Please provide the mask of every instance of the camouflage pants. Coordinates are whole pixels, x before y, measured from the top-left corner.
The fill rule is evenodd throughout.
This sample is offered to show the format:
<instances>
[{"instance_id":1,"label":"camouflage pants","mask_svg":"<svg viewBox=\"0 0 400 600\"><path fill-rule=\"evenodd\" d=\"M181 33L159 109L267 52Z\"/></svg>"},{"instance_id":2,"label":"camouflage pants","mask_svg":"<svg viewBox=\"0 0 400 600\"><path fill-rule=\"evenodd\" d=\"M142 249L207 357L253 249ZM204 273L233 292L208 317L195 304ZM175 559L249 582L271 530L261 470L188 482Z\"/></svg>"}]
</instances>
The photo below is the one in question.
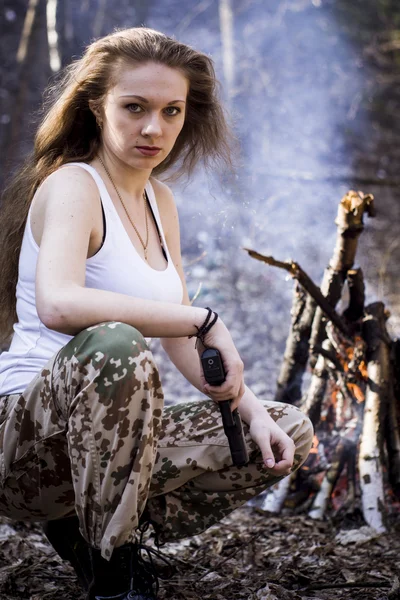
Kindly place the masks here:
<instances>
[{"instance_id":1,"label":"camouflage pants","mask_svg":"<svg viewBox=\"0 0 400 600\"><path fill-rule=\"evenodd\" d=\"M245 467L232 467L228 443L222 427L219 409L213 401L205 400L163 408L163 395L157 368L144 339L136 329L126 324L111 322L89 327L72 338L31 382L24 393L0 397L0 514L19 520L50 520L77 513L82 534L91 545L101 549L104 558L109 558L114 547L134 540L140 517L144 511L159 527L161 541L169 541L200 533L276 481L263 466L261 454L244 427L251 462ZM293 406L267 401L264 407L296 443L295 468L308 456L312 438L312 428L308 419Z\"/></svg>"}]
</instances>

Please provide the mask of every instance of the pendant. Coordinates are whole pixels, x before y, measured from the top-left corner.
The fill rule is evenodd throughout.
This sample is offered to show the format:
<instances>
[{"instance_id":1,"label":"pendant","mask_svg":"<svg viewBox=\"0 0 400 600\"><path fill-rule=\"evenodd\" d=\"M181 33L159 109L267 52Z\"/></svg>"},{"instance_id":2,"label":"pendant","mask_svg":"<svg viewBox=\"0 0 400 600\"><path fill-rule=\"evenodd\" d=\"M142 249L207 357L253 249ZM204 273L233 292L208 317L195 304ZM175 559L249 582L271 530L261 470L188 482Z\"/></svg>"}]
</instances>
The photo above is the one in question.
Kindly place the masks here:
<instances>
[{"instance_id":1,"label":"pendant","mask_svg":"<svg viewBox=\"0 0 400 600\"><path fill-rule=\"evenodd\" d=\"M148 261L147 254L147 248L144 248L144 258L147 262Z\"/></svg>"}]
</instances>

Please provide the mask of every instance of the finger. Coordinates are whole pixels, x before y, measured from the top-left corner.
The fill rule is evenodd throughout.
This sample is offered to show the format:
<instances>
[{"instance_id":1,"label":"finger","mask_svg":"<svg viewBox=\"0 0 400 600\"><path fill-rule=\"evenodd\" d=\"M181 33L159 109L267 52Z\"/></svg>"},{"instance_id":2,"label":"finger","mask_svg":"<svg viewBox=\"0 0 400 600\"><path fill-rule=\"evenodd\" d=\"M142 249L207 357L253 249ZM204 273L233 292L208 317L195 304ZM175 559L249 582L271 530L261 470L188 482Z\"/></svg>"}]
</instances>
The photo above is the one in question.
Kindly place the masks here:
<instances>
[{"instance_id":1,"label":"finger","mask_svg":"<svg viewBox=\"0 0 400 600\"><path fill-rule=\"evenodd\" d=\"M281 457L277 460L274 469L274 473L282 475L286 475L290 473L293 465L295 447L293 443L284 446L283 451Z\"/></svg>"},{"instance_id":2,"label":"finger","mask_svg":"<svg viewBox=\"0 0 400 600\"><path fill-rule=\"evenodd\" d=\"M260 449L262 454L264 465L269 469L273 469L275 465L275 458L269 442L267 438L263 439L263 443L262 448L260 445Z\"/></svg>"},{"instance_id":3,"label":"finger","mask_svg":"<svg viewBox=\"0 0 400 600\"><path fill-rule=\"evenodd\" d=\"M241 399L239 396L231 401L231 410L233 411L239 407L239 404Z\"/></svg>"},{"instance_id":4,"label":"finger","mask_svg":"<svg viewBox=\"0 0 400 600\"><path fill-rule=\"evenodd\" d=\"M214 386L210 384L205 383L204 390L207 390L207 393L213 394L216 398L220 398L227 397L234 398L243 396L245 390L243 378L237 378L231 377L226 379L226 380L223 384L218 386Z\"/></svg>"},{"instance_id":5,"label":"finger","mask_svg":"<svg viewBox=\"0 0 400 600\"><path fill-rule=\"evenodd\" d=\"M271 470L275 475L282 475L286 476L290 474L291 472L292 463L286 460L280 460L282 461L277 461L274 466Z\"/></svg>"},{"instance_id":6,"label":"finger","mask_svg":"<svg viewBox=\"0 0 400 600\"><path fill-rule=\"evenodd\" d=\"M205 393L209 394L214 399L218 401L223 400L235 398L238 395L235 389L232 385L224 383L223 385L219 386L213 386L209 384L205 385L203 389L204 389Z\"/></svg>"}]
</instances>

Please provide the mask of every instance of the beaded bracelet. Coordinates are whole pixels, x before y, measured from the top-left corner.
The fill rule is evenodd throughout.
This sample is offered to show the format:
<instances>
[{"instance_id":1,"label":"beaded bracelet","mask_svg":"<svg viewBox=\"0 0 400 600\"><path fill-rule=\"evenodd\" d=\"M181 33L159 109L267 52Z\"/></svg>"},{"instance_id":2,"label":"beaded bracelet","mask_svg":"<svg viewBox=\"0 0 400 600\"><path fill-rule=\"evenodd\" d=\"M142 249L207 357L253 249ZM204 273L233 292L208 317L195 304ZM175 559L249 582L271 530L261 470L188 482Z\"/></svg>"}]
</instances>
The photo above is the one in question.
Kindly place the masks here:
<instances>
[{"instance_id":1,"label":"beaded bracelet","mask_svg":"<svg viewBox=\"0 0 400 600\"><path fill-rule=\"evenodd\" d=\"M196 348L198 339L200 339L204 346L204 341L205 335L209 332L216 322L218 318L218 314L210 308L206 307L208 313L206 318L202 325L199 327L195 325L198 332L187 337L190 339L196 336ZM213 319L210 321L212 313L214 315Z\"/></svg>"}]
</instances>

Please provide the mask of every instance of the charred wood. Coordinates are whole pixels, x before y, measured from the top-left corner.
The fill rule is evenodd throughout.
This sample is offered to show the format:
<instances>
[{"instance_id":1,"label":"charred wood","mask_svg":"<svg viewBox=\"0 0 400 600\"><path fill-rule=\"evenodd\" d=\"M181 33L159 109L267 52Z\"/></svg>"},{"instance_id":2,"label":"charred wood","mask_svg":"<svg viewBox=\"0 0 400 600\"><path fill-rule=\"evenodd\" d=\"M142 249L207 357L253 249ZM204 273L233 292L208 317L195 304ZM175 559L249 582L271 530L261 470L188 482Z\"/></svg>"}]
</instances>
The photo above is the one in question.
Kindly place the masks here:
<instances>
[{"instance_id":1,"label":"charred wood","mask_svg":"<svg viewBox=\"0 0 400 600\"><path fill-rule=\"evenodd\" d=\"M365 289L363 273L361 268L347 270L347 281L350 298L348 308L344 311L343 315L349 322L356 322L362 317L365 303Z\"/></svg>"},{"instance_id":2,"label":"charred wood","mask_svg":"<svg viewBox=\"0 0 400 600\"><path fill-rule=\"evenodd\" d=\"M320 489L314 500L312 508L309 513L309 516L314 519L319 519L323 518L331 497L332 493L345 465L347 464L351 456L356 454L356 445L354 441L343 438L339 438L335 446L335 450L331 465L328 470L321 485Z\"/></svg>"},{"instance_id":3,"label":"charred wood","mask_svg":"<svg viewBox=\"0 0 400 600\"><path fill-rule=\"evenodd\" d=\"M327 359L321 354L320 354L316 363L307 393L302 401L301 410L306 413L315 427L320 421L322 405L326 390L329 375L327 365ZM329 352L331 349L329 342L324 341L322 345L323 349Z\"/></svg>"},{"instance_id":4,"label":"charred wood","mask_svg":"<svg viewBox=\"0 0 400 600\"><path fill-rule=\"evenodd\" d=\"M304 290L299 284L296 284L294 289L293 302L292 304L290 333L287 339L284 357L277 383L277 391L275 397L275 401L280 401L292 404L298 404L301 398L301 390L303 377L309 357L309 340L315 309L315 302Z\"/></svg>"},{"instance_id":5,"label":"charred wood","mask_svg":"<svg viewBox=\"0 0 400 600\"><path fill-rule=\"evenodd\" d=\"M332 266L328 266L325 270L323 280L321 286L321 291L329 305L334 309L338 302L341 296L343 287L345 281L346 273L342 271L336 271ZM325 335L325 330L327 319L322 309L318 306L315 313L314 322L313 320L310 342L311 350L315 346L320 344Z\"/></svg>"},{"instance_id":6,"label":"charred wood","mask_svg":"<svg viewBox=\"0 0 400 600\"><path fill-rule=\"evenodd\" d=\"M333 365L338 371L343 372L344 370L343 366L338 355L334 351L332 348L328 349L326 344L325 347L318 345L313 347L313 350L316 355L321 355L332 363Z\"/></svg>"}]
</instances>

